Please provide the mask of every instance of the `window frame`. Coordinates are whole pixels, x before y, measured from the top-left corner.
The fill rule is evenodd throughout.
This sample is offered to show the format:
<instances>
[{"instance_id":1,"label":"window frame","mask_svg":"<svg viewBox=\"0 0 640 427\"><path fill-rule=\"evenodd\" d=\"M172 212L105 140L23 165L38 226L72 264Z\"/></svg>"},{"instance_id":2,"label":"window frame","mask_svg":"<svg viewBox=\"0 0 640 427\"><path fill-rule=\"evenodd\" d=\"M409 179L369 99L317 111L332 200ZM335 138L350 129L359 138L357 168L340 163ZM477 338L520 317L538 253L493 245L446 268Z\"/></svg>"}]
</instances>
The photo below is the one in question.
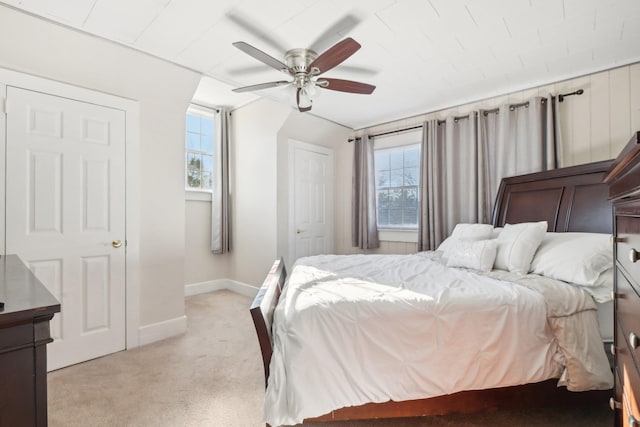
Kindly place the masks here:
<instances>
[{"instance_id":1,"label":"window frame","mask_svg":"<svg viewBox=\"0 0 640 427\"><path fill-rule=\"evenodd\" d=\"M420 129L415 131L405 132L388 136L376 138L374 141L374 158L377 150L404 149L411 147L417 147L421 152L421 145L422 133ZM419 223L419 211L418 213L418 222L415 227L397 226L381 226L377 224L379 239L383 241L388 241L417 243ZM376 211L378 208L378 188L376 179ZM418 181L417 188L419 197L420 191L420 178L418 174Z\"/></svg>"},{"instance_id":2,"label":"window frame","mask_svg":"<svg viewBox=\"0 0 640 427\"><path fill-rule=\"evenodd\" d=\"M213 189L215 186L215 161L216 155L215 151L216 145L216 133L215 126L217 110L213 108L210 108L194 104L189 104L185 116L184 153L184 158L183 162L184 168L183 183L185 190L185 199L193 201L211 201ZM188 132L186 124L188 114L210 119L214 122L213 139L212 152L197 151L188 149L187 140L187 136ZM188 170L187 157L189 152L195 152L207 155L211 155L213 164L212 173L212 189L202 188L194 188L188 186Z\"/></svg>"}]
</instances>

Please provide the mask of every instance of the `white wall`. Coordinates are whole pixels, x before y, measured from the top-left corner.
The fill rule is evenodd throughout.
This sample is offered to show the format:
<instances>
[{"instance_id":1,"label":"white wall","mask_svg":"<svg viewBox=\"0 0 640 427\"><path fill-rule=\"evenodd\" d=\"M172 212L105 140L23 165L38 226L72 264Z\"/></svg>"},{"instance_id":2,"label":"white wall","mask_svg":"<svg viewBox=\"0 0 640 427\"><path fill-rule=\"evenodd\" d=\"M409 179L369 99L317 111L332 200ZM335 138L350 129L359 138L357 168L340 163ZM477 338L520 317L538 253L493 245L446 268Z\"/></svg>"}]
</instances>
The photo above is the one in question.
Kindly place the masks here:
<instances>
[{"instance_id":1,"label":"white wall","mask_svg":"<svg viewBox=\"0 0 640 427\"><path fill-rule=\"evenodd\" d=\"M292 111L289 107L263 99L252 103L232 113L231 128L230 166L231 218L231 279L250 285L259 286L277 255L277 144L278 132Z\"/></svg>"},{"instance_id":2,"label":"white wall","mask_svg":"<svg viewBox=\"0 0 640 427\"><path fill-rule=\"evenodd\" d=\"M418 125L429 119L443 119L447 117L464 115L475 109L489 109L505 104L522 102L534 96L572 92L580 88L584 89L584 95L567 97L559 109L563 150L563 166L568 166L615 158L634 132L640 129L640 64L638 63L582 77L535 88L439 111L388 123L358 131L357 134L374 134ZM336 180L340 182L336 196L336 253L414 253L417 249L416 243L388 242L381 242L380 249L365 251L351 246L351 225L350 221L351 201L352 147L346 143L336 154Z\"/></svg>"},{"instance_id":3,"label":"white wall","mask_svg":"<svg viewBox=\"0 0 640 427\"><path fill-rule=\"evenodd\" d=\"M140 325L148 325L181 317L184 313L184 262L185 218L183 181L184 135L184 113L199 81L199 75L195 73L130 49L0 6L0 67L7 68L139 101L140 121L140 171L141 183L140 242L140 266L131 266L140 270Z\"/></svg>"},{"instance_id":4,"label":"white wall","mask_svg":"<svg viewBox=\"0 0 640 427\"><path fill-rule=\"evenodd\" d=\"M352 130L309 114L302 114L290 107L262 99L232 112L230 157L231 227L232 250L222 261L218 255L212 255L199 234L191 230L200 230L203 235L207 233L210 212L197 202L187 202L187 257L201 260L201 269L191 260L186 260L187 266L187 284L205 280L228 279L258 287L275 259L288 254L288 152L288 140L292 139L333 148L344 143ZM222 265L228 261L227 269Z\"/></svg>"},{"instance_id":5,"label":"white wall","mask_svg":"<svg viewBox=\"0 0 640 427\"><path fill-rule=\"evenodd\" d=\"M230 278L230 272L231 254L213 254L211 250L211 201L198 201L188 200L185 205L186 226L185 243L185 271L184 284L191 284L207 282L214 280Z\"/></svg>"}]
</instances>

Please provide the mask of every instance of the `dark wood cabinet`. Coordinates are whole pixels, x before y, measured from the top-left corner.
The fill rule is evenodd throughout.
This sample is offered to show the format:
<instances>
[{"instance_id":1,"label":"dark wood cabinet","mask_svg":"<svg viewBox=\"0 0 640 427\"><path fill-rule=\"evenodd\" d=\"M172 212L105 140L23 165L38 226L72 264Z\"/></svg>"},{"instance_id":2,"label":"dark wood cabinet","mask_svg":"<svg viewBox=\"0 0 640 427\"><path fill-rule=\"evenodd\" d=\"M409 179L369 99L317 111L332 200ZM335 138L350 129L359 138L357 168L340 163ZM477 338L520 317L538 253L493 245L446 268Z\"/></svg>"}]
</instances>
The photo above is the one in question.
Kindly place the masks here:
<instances>
[{"instance_id":1,"label":"dark wood cabinet","mask_svg":"<svg viewBox=\"0 0 640 427\"><path fill-rule=\"evenodd\" d=\"M611 406L616 411L615 426L640 426L640 137L640 132L636 132L612 165L605 179L609 186L609 194L614 206L614 229L613 246L615 265L614 298L614 345L615 395L611 401Z\"/></svg>"},{"instance_id":2,"label":"dark wood cabinet","mask_svg":"<svg viewBox=\"0 0 640 427\"><path fill-rule=\"evenodd\" d=\"M60 311L60 304L16 255L0 256L0 300L4 305L0 309L0 426L47 426L47 389L46 344L52 341L49 330L49 322L55 313Z\"/></svg>"}]
</instances>

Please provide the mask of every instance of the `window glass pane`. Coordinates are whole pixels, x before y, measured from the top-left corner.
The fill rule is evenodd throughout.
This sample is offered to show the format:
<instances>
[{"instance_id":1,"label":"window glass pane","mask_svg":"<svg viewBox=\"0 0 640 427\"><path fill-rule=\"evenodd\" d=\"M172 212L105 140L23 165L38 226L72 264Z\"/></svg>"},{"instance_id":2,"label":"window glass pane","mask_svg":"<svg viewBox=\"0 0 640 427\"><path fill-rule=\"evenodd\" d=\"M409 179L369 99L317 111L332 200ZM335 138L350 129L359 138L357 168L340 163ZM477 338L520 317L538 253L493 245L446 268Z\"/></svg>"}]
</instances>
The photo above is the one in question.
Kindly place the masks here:
<instances>
[{"instance_id":1,"label":"window glass pane","mask_svg":"<svg viewBox=\"0 0 640 427\"><path fill-rule=\"evenodd\" d=\"M419 166L420 158L420 149L419 145L380 149L375 152L376 169L375 174L376 189L377 217L378 227L397 228L407 228L416 229L418 224L419 193L418 188L420 170Z\"/></svg>"},{"instance_id":2,"label":"window glass pane","mask_svg":"<svg viewBox=\"0 0 640 427\"><path fill-rule=\"evenodd\" d=\"M377 205L379 209L384 209L384 210L388 209L389 205L389 198L388 191L386 190L379 190L377 193Z\"/></svg>"},{"instance_id":3,"label":"window glass pane","mask_svg":"<svg viewBox=\"0 0 640 427\"><path fill-rule=\"evenodd\" d=\"M405 209L409 208L413 208L417 209L418 205L418 188L405 188L403 191L403 198L404 200L403 205Z\"/></svg>"},{"instance_id":4,"label":"window glass pane","mask_svg":"<svg viewBox=\"0 0 640 427\"><path fill-rule=\"evenodd\" d=\"M377 188L385 188L389 187L390 181L390 174L388 170L384 170L377 173L376 174L376 184Z\"/></svg>"},{"instance_id":5,"label":"window glass pane","mask_svg":"<svg viewBox=\"0 0 640 427\"><path fill-rule=\"evenodd\" d=\"M201 184L201 179L200 172L197 170L193 170L189 169L187 172L187 186L190 188L200 188Z\"/></svg>"},{"instance_id":6,"label":"window glass pane","mask_svg":"<svg viewBox=\"0 0 640 427\"><path fill-rule=\"evenodd\" d=\"M213 135L202 135L200 140L201 142L201 151L207 153L213 153L214 138Z\"/></svg>"},{"instance_id":7,"label":"window glass pane","mask_svg":"<svg viewBox=\"0 0 640 427\"><path fill-rule=\"evenodd\" d=\"M202 155L202 171L211 173L213 170L213 156L206 155Z\"/></svg>"},{"instance_id":8,"label":"window glass pane","mask_svg":"<svg viewBox=\"0 0 640 427\"><path fill-rule=\"evenodd\" d=\"M375 170L378 171L389 169L389 152L387 151L377 151L375 154Z\"/></svg>"},{"instance_id":9,"label":"window glass pane","mask_svg":"<svg viewBox=\"0 0 640 427\"><path fill-rule=\"evenodd\" d=\"M378 225L383 226L388 226L389 224L389 213L388 209L384 209L378 208L377 215L377 217Z\"/></svg>"},{"instance_id":10,"label":"window glass pane","mask_svg":"<svg viewBox=\"0 0 640 427\"><path fill-rule=\"evenodd\" d=\"M410 167L419 167L419 148L415 147L417 148L410 148L405 150L404 153L404 166L405 168Z\"/></svg>"},{"instance_id":11,"label":"window glass pane","mask_svg":"<svg viewBox=\"0 0 640 427\"><path fill-rule=\"evenodd\" d=\"M402 190L391 190L388 192L389 200L389 205L390 209L401 209L402 207L403 202L402 197Z\"/></svg>"},{"instance_id":12,"label":"window glass pane","mask_svg":"<svg viewBox=\"0 0 640 427\"><path fill-rule=\"evenodd\" d=\"M394 150L389 152L390 164L390 168L392 169L396 169L400 168L400 170L403 166L403 152L400 148L399 150Z\"/></svg>"},{"instance_id":13,"label":"window glass pane","mask_svg":"<svg viewBox=\"0 0 640 427\"><path fill-rule=\"evenodd\" d=\"M413 225L417 226L418 224L418 210L416 209L410 208L406 208L402 211L404 212L403 223L405 225Z\"/></svg>"},{"instance_id":14,"label":"window glass pane","mask_svg":"<svg viewBox=\"0 0 640 427\"><path fill-rule=\"evenodd\" d=\"M201 118L201 133L204 135L214 136L214 124L213 119Z\"/></svg>"},{"instance_id":15,"label":"window glass pane","mask_svg":"<svg viewBox=\"0 0 640 427\"><path fill-rule=\"evenodd\" d=\"M205 189L212 189L212 173L203 171L202 174L202 188Z\"/></svg>"},{"instance_id":16,"label":"window glass pane","mask_svg":"<svg viewBox=\"0 0 640 427\"><path fill-rule=\"evenodd\" d=\"M199 107L192 106L186 116L185 153L185 189L211 189L213 185L214 173L214 165L213 158L215 146L215 121L213 117L214 112L203 109Z\"/></svg>"},{"instance_id":17,"label":"window glass pane","mask_svg":"<svg viewBox=\"0 0 640 427\"><path fill-rule=\"evenodd\" d=\"M200 143L200 135L195 133L188 132L187 135L186 140L187 150L200 151L201 148Z\"/></svg>"},{"instance_id":18,"label":"window glass pane","mask_svg":"<svg viewBox=\"0 0 640 427\"><path fill-rule=\"evenodd\" d=\"M413 168L405 168L404 171L404 186L411 186L418 185L419 175L419 168L415 167Z\"/></svg>"},{"instance_id":19,"label":"window glass pane","mask_svg":"<svg viewBox=\"0 0 640 427\"><path fill-rule=\"evenodd\" d=\"M189 114L187 114L187 132L198 133L200 133L200 117L195 115Z\"/></svg>"},{"instance_id":20,"label":"window glass pane","mask_svg":"<svg viewBox=\"0 0 640 427\"><path fill-rule=\"evenodd\" d=\"M187 169L190 170L195 170L200 171L201 169L201 155L195 153L189 152L187 154Z\"/></svg>"},{"instance_id":21,"label":"window glass pane","mask_svg":"<svg viewBox=\"0 0 640 427\"><path fill-rule=\"evenodd\" d=\"M403 213L402 209L391 209L389 212L389 225L397 225L395 226L403 225Z\"/></svg>"},{"instance_id":22,"label":"window glass pane","mask_svg":"<svg viewBox=\"0 0 640 427\"><path fill-rule=\"evenodd\" d=\"M393 187L402 187L403 185L403 170L401 169L395 169L390 171L390 186Z\"/></svg>"}]
</instances>

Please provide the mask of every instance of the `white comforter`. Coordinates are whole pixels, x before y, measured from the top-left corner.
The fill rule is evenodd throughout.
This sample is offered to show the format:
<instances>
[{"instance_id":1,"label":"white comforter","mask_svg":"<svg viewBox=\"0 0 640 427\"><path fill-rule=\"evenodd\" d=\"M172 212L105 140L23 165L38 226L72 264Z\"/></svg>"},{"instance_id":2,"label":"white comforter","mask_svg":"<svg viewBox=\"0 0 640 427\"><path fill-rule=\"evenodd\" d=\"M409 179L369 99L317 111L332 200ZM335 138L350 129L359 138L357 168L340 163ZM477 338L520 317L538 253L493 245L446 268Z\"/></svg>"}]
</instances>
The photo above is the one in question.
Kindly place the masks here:
<instances>
[{"instance_id":1,"label":"white comforter","mask_svg":"<svg viewBox=\"0 0 640 427\"><path fill-rule=\"evenodd\" d=\"M514 385L561 377L560 383L573 391L611 388L613 380L601 341L594 300L583 291L567 284L533 275L517 276L502 271L481 275L462 269L447 268L441 263L438 251L411 255L381 255L319 256L300 259L294 267L274 315L273 339L274 347L265 402L265 419L272 426L295 424L338 408L372 402L397 401L430 397L462 391Z\"/></svg>"}]
</instances>

